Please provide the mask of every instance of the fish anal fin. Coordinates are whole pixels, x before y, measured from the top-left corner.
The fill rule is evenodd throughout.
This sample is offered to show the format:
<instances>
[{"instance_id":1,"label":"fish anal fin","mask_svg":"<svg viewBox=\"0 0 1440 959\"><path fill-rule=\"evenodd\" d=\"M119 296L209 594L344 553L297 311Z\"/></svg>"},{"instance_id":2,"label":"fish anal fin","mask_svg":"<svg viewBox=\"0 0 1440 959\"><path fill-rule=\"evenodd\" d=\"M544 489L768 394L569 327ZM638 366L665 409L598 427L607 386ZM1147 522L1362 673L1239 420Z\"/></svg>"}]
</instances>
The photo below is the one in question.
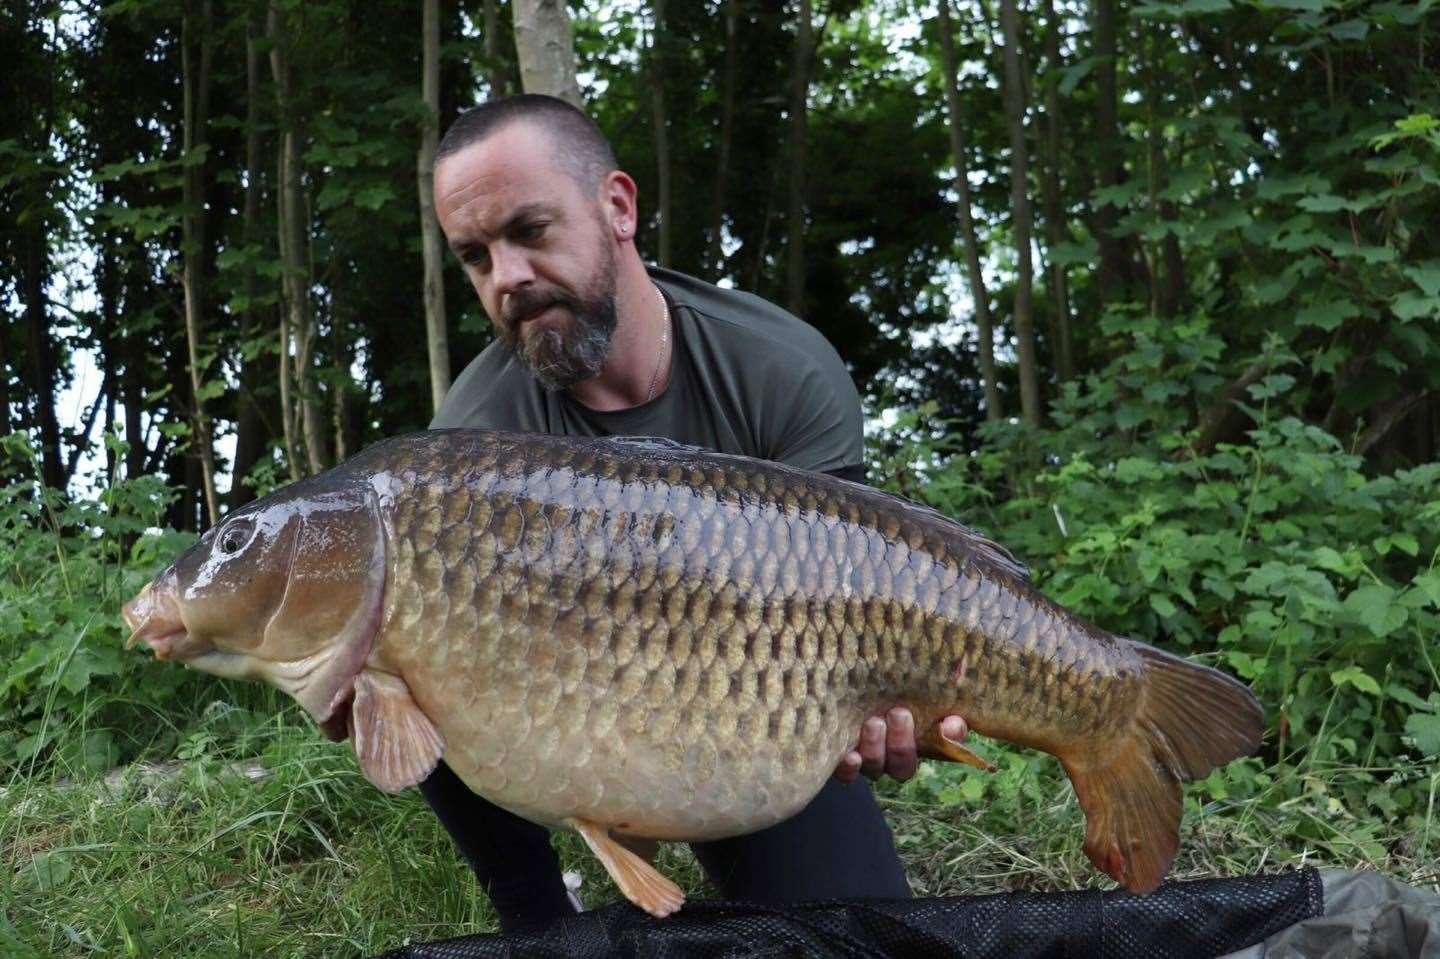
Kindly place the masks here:
<instances>
[{"instance_id":1,"label":"fish anal fin","mask_svg":"<svg viewBox=\"0 0 1440 959\"><path fill-rule=\"evenodd\" d=\"M1094 865L1130 891L1143 893L1155 889L1168 871L1178 849L1181 810L1180 783L1149 756L1138 739L1130 739L1119 751L1111 753L1105 766L1086 768L1061 757L1087 819L1084 851Z\"/></svg>"},{"instance_id":2,"label":"fish anal fin","mask_svg":"<svg viewBox=\"0 0 1440 959\"><path fill-rule=\"evenodd\" d=\"M397 793L422 781L433 772L444 751L444 743L440 733L414 700L407 685L400 677L366 668L356 677L349 721L351 737L359 764L367 779L384 792Z\"/></svg>"},{"instance_id":3,"label":"fish anal fin","mask_svg":"<svg viewBox=\"0 0 1440 959\"><path fill-rule=\"evenodd\" d=\"M1085 743L1059 753L1087 819L1084 850L1095 866L1131 891L1147 892L1159 886L1177 853L1182 810L1181 783L1204 777L1213 769L1257 750L1264 731L1264 713L1248 688L1230 676L1136 642L1133 648L1144 668L1134 717L1119 739Z\"/></svg>"},{"instance_id":4,"label":"fish anal fin","mask_svg":"<svg viewBox=\"0 0 1440 959\"><path fill-rule=\"evenodd\" d=\"M591 821L571 817L564 822L579 833L627 899L643 910L658 918L662 918L676 912L684 902L685 896L680 888L629 847L633 840L628 837L623 841L612 836L608 827Z\"/></svg>"},{"instance_id":5,"label":"fish anal fin","mask_svg":"<svg viewBox=\"0 0 1440 959\"><path fill-rule=\"evenodd\" d=\"M995 772L997 767L958 741L945 736L941 727L941 722L937 721L917 738L917 754L922 758L963 763L991 773Z\"/></svg>"}]
</instances>

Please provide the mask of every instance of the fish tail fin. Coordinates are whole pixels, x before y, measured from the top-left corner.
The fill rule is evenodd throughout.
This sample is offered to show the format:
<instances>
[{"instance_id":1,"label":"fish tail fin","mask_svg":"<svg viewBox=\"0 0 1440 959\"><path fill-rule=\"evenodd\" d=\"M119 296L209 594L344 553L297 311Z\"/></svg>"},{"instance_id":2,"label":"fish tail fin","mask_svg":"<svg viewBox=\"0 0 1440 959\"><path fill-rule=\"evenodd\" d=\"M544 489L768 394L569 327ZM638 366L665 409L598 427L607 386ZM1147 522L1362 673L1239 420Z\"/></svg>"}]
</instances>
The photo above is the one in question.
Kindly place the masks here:
<instances>
[{"instance_id":1,"label":"fish tail fin","mask_svg":"<svg viewBox=\"0 0 1440 959\"><path fill-rule=\"evenodd\" d=\"M1147 892L1157 887L1169 869L1178 848L1182 804L1180 782L1204 777L1214 768L1257 750L1264 728L1263 710L1247 686L1225 674L1136 642L1135 647L1144 664L1143 689L1130 731L1120 743L1097 744L1093 754L1077 751L1061 757L1087 819L1084 850L1094 865L1133 892Z\"/></svg>"}]
</instances>

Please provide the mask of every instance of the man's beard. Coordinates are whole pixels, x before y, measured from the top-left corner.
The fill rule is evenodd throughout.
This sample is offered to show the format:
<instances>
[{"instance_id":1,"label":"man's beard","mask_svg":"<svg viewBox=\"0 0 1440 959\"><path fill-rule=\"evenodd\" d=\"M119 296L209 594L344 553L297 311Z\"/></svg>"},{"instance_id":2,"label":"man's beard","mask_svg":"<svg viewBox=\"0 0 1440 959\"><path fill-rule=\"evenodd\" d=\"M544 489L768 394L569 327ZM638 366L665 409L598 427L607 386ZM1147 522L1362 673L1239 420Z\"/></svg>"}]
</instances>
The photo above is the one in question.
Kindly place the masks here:
<instances>
[{"instance_id":1,"label":"man's beard","mask_svg":"<svg viewBox=\"0 0 1440 959\"><path fill-rule=\"evenodd\" d=\"M499 335L547 391L556 392L598 375L603 368L617 321L615 298L615 262L613 254L608 251L605 266L589 288L577 294L559 290L525 289L512 294L506 304L506 323L496 325ZM570 322L522 332L518 321L556 304L570 312Z\"/></svg>"}]
</instances>

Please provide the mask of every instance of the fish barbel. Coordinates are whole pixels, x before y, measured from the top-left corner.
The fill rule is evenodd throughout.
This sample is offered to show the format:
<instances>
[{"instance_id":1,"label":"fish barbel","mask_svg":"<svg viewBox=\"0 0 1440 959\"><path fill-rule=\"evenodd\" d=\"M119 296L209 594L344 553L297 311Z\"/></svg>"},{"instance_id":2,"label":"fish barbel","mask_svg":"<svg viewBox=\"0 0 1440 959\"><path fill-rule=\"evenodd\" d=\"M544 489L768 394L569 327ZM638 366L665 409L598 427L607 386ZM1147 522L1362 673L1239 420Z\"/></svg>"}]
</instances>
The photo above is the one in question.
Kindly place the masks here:
<instances>
[{"instance_id":1,"label":"fish barbel","mask_svg":"<svg viewBox=\"0 0 1440 959\"><path fill-rule=\"evenodd\" d=\"M332 739L350 738L366 778L393 793L424 780L442 758L472 790L529 820L578 830L628 898L657 916L680 908L682 892L633 850L634 840L705 840L756 831L796 814L821 789L869 716L899 703L912 709L922 756L989 765L939 731L942 717L958 713L979 733L1053 753L1064 764L1086 817L1085 852L1096 866L1132 891L1152 890L1167 872L1178 847L1181 785L1257 748L1265 723L1250 690L1227 675L1090 626L1031 587L1026 569L995 543L939 513L893 495L825 475L648 438L582 439L474 430L440 430L380 442L333 469L292 484L225 517L125 606L124 619L157 656L220 675L266 680L294 697Z\"/></svg>"}]
</instances>

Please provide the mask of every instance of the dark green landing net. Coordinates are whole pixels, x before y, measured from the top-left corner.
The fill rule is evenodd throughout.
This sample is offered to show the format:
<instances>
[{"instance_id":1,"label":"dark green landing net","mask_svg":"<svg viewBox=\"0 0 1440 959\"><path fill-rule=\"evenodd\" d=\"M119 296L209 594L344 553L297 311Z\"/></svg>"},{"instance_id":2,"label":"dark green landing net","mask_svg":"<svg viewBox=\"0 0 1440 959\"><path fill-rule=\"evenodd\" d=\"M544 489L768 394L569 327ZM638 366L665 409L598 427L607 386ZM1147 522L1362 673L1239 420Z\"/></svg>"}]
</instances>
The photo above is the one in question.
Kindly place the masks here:
<instances>
[{"instance_id":1,"label":"dark green landing net","mask_svg":"<svg viewBox=\"0 0 1440 959\"><path fill-rule=\"evenodd\" d=\"M1018 957L1162 957L1166 959L1206 959L1245 949L1247 958L1311 955L1266 941L1290 939L1303 945L1307 921L1326 916L1327 892L1354 877L1379 882L1366 908L1413 913L1416 941L1388 940L1366 955L1440 957L1440 914L1427 942L1425 910L1440 910L1440 899L1369 874L1317 872L1308 869L1279 875L1169 883L1142 897L1118 890L855 902L830 901L777 908L715 901L692 901L674 916L659 921L622 902L566 919L538 933L475 935L407 947L387 953L382 959L433 959L654 957L827 956L850 957L965 957L969 959L1014 959Z\"/></svg>"}]
</instances>

